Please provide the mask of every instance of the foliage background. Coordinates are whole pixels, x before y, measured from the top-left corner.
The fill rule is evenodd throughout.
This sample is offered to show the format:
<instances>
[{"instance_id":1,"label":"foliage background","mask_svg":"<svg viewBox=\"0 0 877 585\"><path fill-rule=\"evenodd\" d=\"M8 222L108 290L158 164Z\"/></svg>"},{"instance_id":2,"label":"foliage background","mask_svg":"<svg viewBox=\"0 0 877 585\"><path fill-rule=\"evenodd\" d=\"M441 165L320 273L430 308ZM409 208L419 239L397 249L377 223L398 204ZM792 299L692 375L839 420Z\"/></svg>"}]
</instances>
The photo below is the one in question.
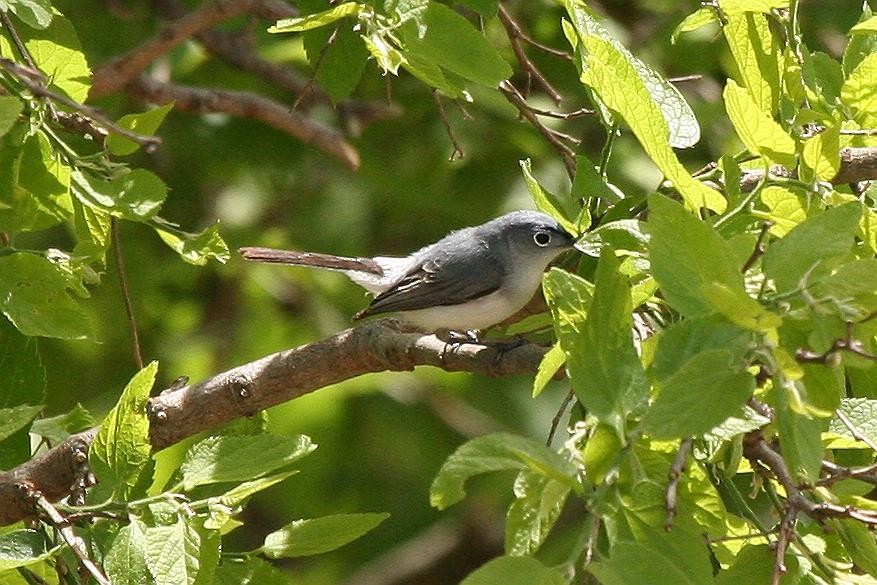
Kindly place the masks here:
<instances>
[{"instance_id":1,"label":"foliage background","mask_svg":"<svg viewBox=\"0 0 877 585\"><path fill-rule=\"evenodd\" d=\"M542 183L559 188L567 183L563 167L556 154L498 93L477 94L468 119L447 100L447 114L466 156L449 162L452 147L429 89L407 75L387 80L371 61L355 94L355 99L385 101L389 84L400 115L373 123L354 139L363 161L355 173L329 157L255 121L171 112L160 129L163 145L153 154L136 153L132 161L159 174L172 190L161 215L194 231L219 220L228 246L265 245L356 255L402 254L433 241L452 228L479 223L505 210L531 206L517 161L529 157ZM469 499L442 513L429 507L428 486L444 459L467 438L502 429L533 437L544 437L567 388L556 383L534 401L528 379L491 379L424 369L412 373L372 375L325 389L270 411L270 427L277 432L308 434L321 448L302 462L300 475L258 496L246 511L247 526L234 533L226 548L253 549L266 533L293 518L319 516L336 512L389 511L393 516L370 535L332 553L288 563L299 584L343 583L358 570L409 543L422 546L419 555L447 549L411 583L452 583L502 551L502 528L511 475L477 479ZM123 245L145 358L160 360L159 388L184 374L194 381L278 350L314 340L346 327L349 317L366 302L360 290L340 276L313 271L246 265L236 255L225 265L189 266L141 224L122 224ZM663 0L591 2L630 51L668 77L701 73L703 80L680 85L705 133L698 147L678 154L690 170L739 147L721 104L721 83L734 65L714 28L702 29L669 45L670 31L700 3ZM108 409L136 368L113 265L85 305L97 327L100 344L40 339L42 357L48 373L48 414L61 413L80 401L98 415ZM99 64L148 38L158 24L148 4L64 0L56 5L74 24L90 63ZM862 12L859 0L815 0L801 5L802 25L810 48L838 56L846 43L845 33ZM177 82L274 91L185 43L168 56ZM616 145L610 179L626 192L654 191L660 176L628 133ZM532 35L551 47L567 45L558 26L562 10L550 1L505 2ZM565 109L586 106L572 64L532 51L532 56L566 97ZM256 25L251 34L265 55L309 72L299 36L271 37ZM568 131L583 138L582 151L597 161L604 136L597 122L586 118L566 124ZM112 96L97 104L113 117L144 108L129 98ZM67 236L62 228L32 235L34 247L62 246ZM326 107L318 115L331 120L335 114ZM276 99L292 101L274 90Z\"/></svg>"}]
</instances>

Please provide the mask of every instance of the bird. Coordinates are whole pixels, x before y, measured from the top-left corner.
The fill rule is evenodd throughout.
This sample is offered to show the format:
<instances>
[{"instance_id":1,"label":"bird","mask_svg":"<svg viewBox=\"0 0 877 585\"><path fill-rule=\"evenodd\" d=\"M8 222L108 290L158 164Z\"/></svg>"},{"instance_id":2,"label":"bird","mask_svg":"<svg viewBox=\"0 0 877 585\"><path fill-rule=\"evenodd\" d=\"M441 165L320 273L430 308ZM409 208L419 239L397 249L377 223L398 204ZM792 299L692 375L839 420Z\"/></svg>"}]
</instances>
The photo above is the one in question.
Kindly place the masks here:
<instances>
[{"instance_id":1,"label":"bird","mask_svg":"<svg viewBox=\"0 0 877 585\"><path fill-rule=\"evenodd\" d=\"M552 217L538 211L521 210L508 213L479 225L452 231L436 242L405 256L347 257L328 254L258 247L241 247L238 252L247 260L261 262L324 268L341 272L374 296L370 304L352 317L356 320L373 315L389 313L416 329L431 332L464 332L481 331L505 320L521 310L532 298L540 287L543 273L555 258L574 247L575 238Z\"/></svg>"}]
</instances>

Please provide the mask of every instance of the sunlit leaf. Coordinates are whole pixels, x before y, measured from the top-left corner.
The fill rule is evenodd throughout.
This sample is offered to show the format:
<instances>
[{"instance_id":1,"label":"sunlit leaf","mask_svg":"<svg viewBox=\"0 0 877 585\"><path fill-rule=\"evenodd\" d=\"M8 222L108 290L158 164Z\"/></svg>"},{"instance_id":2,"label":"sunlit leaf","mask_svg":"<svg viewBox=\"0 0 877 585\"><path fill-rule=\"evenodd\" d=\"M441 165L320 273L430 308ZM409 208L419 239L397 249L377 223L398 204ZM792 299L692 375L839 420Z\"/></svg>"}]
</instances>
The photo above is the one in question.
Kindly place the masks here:
<instances>
[{"instance_id":1,"label":"sunlit leaf","mask_svg":"<svg viewBox=\"0 0 877 585\"><path fill-rule=\"evenodd\" d=\"M296 520L282 528L267 535L263 545L258 551L270 558L290 558L320 554L337 549L359 538L376 527L390 516L386 513L361 513L357 514L341 514L311 519Z\"/></svg>"}]
</instances>

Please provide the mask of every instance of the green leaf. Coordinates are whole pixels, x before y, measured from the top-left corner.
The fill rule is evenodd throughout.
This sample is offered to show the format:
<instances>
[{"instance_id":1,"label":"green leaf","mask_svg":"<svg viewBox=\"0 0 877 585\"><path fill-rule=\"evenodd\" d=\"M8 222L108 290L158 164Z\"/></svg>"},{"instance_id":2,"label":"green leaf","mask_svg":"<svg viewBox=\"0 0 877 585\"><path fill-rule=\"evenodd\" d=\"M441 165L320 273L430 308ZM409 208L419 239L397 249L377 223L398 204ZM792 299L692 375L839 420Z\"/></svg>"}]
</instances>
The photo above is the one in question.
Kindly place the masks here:
<instances>
[{"instance_id":1,"label":"green leaf","mask_svg":"<svg viewBox=\"0 0 877 585\"><path fill-rule=\"evenodd\" d=\"M771 583L774 572L775 551L773 545L762 544L758 545L745 545L735 556L734 561L727 570L719 572L715 580L716 585L733 585L763 583ZM798 562L793 554L787 553L784 560L787 570L780 581L780 585L795 585L802 582L797 570Z\"/></svg>"},{"instance_id":2,"label":"green leaf","mask_svg":"<svg viewBox=\"0 0 877 585\"><path fill-rule=\"evenodd\" d=\"M790 167L794 167L796 160L796 145L794 139L776 122L756 105L747 91L729 79L723 93L726 110L737 133L743 143L751 153L764 157L769 161Z\"/></svg>"},{"instance_id":3,"label":"green leaf","mask_svg":"<svg viewBox=\"0 0 877 585\"><path fill-rule=\"evenodd\" d=\"M575 206L570 199L564 200L557 196L546 191L533 176L530 159L524 159L519 161L527 188L538 210L543 212L555 218L566 231L574 235L579 233L580 229L575 220L577 213L573 212Z\"/></svg>"},{"instance_id":4,"label":"green leaf","mask_svg":"<svg viewBox=\"0 0 877 585\"><path fill-rule=\"evenodd\" d=\"M871 17L861 21L852 27L849 32L852 34L877 34L877 16L871 16Z\"/></svg>"},{"instance_id":5,"label":"green leaf","mask_svg":"<svg viewBox=\"0 0 877 585\"><path fill-rule=\"evenodd\" d=\"M74 215L73 226L77 241L74 254L87 258L92 258L104 264L105 254L110 242L111 217L108 212L85 205L77 200L74 206Z\"/></svg>"},{"instance_id":6,"label":"green leaf","mask_svg":"<svg viewBox=\"0 0 877 585\"><path fill-rule=\"evenodd\" d=\"M347 17L357 16L366 10L371 11L372 9L363 4L352 2L346 2L333 7L332 9L300 17L289 18L278 20L275 25L268 28L269 33L299 32L321 27L332 23Z\"/></svg>"},{"instance_id":7,"label":"green leaf","mask_svg":"<svg viewBox=\"0 0 877 585\"><path fill-rule=\"evenodd\" d=\"M359 83L368 60L369 52L360 34L356 32L349 26L340 26L334 33L334 38L331 43L327 44L332 33L326 34L329 29L319 29L303 33L304 43L309 61L314 68L317 82L335 104L350 96Z\"/></svg>"},{"instance_id":8,"label":"green leaf","mask_svg":"<svg viewBox=\"0 0 877 585\"><path fill-rule=\"evenodd\" d=\"M845 519L841 520L829 520L829 526L838 532L846 546L846 550L858 568L862 569L868 575L877 575L877 545L873 532L863 524L856 520Z\"/></svg>"},{"instance_id":9,"label":"green leaf","mask_svg":"<svg viewBox=\"0 0 877 585\"><path fill-rule=\"evenodd\" d=\"M776 282L778 292L785 292L797 286L806 273L822 260L850 252L863 208L858 202L850 202L827 210L808 219L791 230L786 236L770 245L764 253L763 264L765 274Z\"/></svg>"},{"instance_id":10,"label":"green leaf","mask_svg":"<svg viewBox=\"0 0 877 585\"><path fill-rule=\"evenodd\" d=\"M703 585L714 582L711 573L702 570L703 563L693 563L690 559L702 557L706 554L706 548L696 549L691 547L688 558L681 558L665 547L656 547L649 543L644 543L621 540L614 543L608 558L588 565L587 570L591 573L602 583L610 584L647 583L651 585Z\"/></svg>"},{"instance_id":11,"label":"green leaf","mask_svg":"<svg viewBox=\"0 0 877 585\"><path fill-rule=\"evenodd\" d=\"M418 18L409 20L399 28L403 42L403 52L433 63L466 79L491 87L496 87L499 83L512 75L512 70L492 44L461 15L444 5L431 2Z\"/></svg>"},{"instance_id":12,"label":"green leaf","mask_svg":"<svg viewBox=\"0 0 877 585\"><path fill-rule=\"evenodd\" d=\"M480 567L465 578L459 585L568 585L569 580L556 570L548 568L534 558L515 556L504 556L493 559Z\"/></svg>"},{"instance_id":13,"label":"green leaf","mask_svg":"<svg viewBox=\"0 0 877 585\"><path fill-rule=\"evenodd\" d=\"M715 10L707 7L701 7L693 13L689 14L674 30L671 36L671 43L675 44L682 33L693 31L707 25L720 22Z\"/></svg>"},{"instance_id":14,"label":"green leaf","mask_svg":"<svg viewBox=\"0 0 877 585\"><path fill-rule=\"evenodd\" d=\"M289 580L286 574L259 557L248 557L244 558L226 557L216 569L215 574L216 585L289 585Z\"/></svg>"},{"instance_id":15,"label":"green leaf","mask_svg":"<svg viewBox=\"0 0 877 585\"><path fill-rule=\"evenodd\" d=\"M85 58L75 31L70 21L56 12L47 28L38 30L34 28L21 29L18 32L34 61L36 66L51 82L50 87L66 94L76 102L84 102L87 96L92 75ZM17 51L13 46L4 30L0 37L0 55L18 55Z\"/></svg>"},{"instance_id":16,"label":"green leaf","mask_svg":"<svg viewBox=\"0 0 877 585\"><path fill-rule=\"evenodd\" d=\"M751 297L742 289L733 289L722 283L713 282L705 285L703 291L706 299L715 310L740 327L753 331L768 333L774 332L783 324L780 316L768 310L757 301Z\"/></svg>"},{"instance_id":17,"label":"green leaf","mask_svg":"<svg viewBox=\"0 0 877 585\"><path fill-rule=\"evenodd\" d=\"M151 577L146 560L147 543L144 524L135 518L131 518L129 524L122 527L116 535L104 559L104 568L114 585L144 585L151 582Z\"/></svg>"},{"instance_id":18,"label":"green leaf","mask_svg":"<svg viewBox=\"0 0 877 585\"><path fill-rule=\"evenodd\" d=\"M596 271L594 296L580 337L566 356L573 388L580 402L599 420L616 428L620 433L623 429L623 419L629 411L644 403L646 395L646 386L644 372L631 337L632 319L632 304L628 279L620 273L620 264L612 248L604 248Z\"/></svg>"},{"instance_id":19,"label":"green leaf","mask_svg":"<svg viewBox=\"0 0 877 585\"><path fill-rule=\"evenodd\" d=\"M728 441L739 435L747 433L763 427L769 424L772 421L768 418L759 414L750 407L746 406L737 414L728 418L719 425L710 430L706 437L709 439L716 439L724 441Z\"/></svg>"},{"instance_id":20,"label":"green leaf","mask_svg":"<svg viewBox=\"0 0 877 585\"><path fill-rule=\"evenodd\" d=\"M49 261L42 257L27 253L16 253L0 258L0 310L24 335L52 337L67 339L89 339L92 335L92 327L85 312L68 293L68 281Z\"/></svg>"},{"instance_id":21,"label":"green leaf","mask_svg":"<svg viewBox=\"0 0 877 585\"><path fill-rule=\"evenodd\" d=\"M292 470L243 482L223 494L220 498L221 503L230 507L236 507L240 505L248 498L256 493L269 488L283 481L289 477L299 472L296 470Z\"/></svg>"},{"instance_id":22,"label":"green leaf","mask_svg":"<svg viewBox=\"0 0 877 585\"><path fill-rule=\"evenodd\" d=\"M390 41L377 31L362 37L369 52L376 61L384 73L398 74L398 68L407 62L405 57ZM428 83L426 79L421 79Z\"/></svg>"},{"instance_id":23,"label":"green leaf","mask_svg":"<svg viewBox=\"0 0 877 585\"><path fill-rule=\"evenodd\" d=\"M20 99L14 96L0 96L0 136L5 135L12 127L18 119L23 110L24 105Z\"/></svg>"},{"instance_id":24,"label":"green leaf","mask_svg":"<svg viewBox=\"0 0 877 585\"><path fill-rule=\"evenodd\" d=\"M124 115L117 123L118 126L135 132L141 135L150 136L154 134L166 116L173 108L173 102L157 107L142 113ZM116 133L111 133L106 139L106 147L112 155L122 156L132 154L140 148L139 144Z\"/></svg>"},{"instance_id":25,"label":"green leaf","mask_svg":"<svg viewBox=\"0 0 877 585\"><path fill-rule=\"evenodd\" d=\"M505 530L505 553L512 556L525 556L534 554L547 537L559 516L570 490L569 485L539 474L524 470L518 476L514 485L515 500L508 509Z\"/></svg>"},{"instance_id":26,"label":"green leaf","mask_svg":"<svg viewBox=\"0 0 877 585\"><path fill-rule=\"evenodd\" d=\"M645 251L648 245L649 237L645 229L645 223L638 220L624 219L609 222L587 232L576 244L576 249L590 256L599 257L604 247L608 245L621 250L640 250Z\"/></svg>"},{"instance_id":27,"label":"green leaf","mask_svg":"<svg viewBox=\"0 0 877 585\"><path fill-rule=\"evenodd\" d=\"M499 0L455 0L455 4L463 5L478 13L481 16L486 19L492 18L498 11Z\"/></svg>"},{"instance_id":28,"label":"green leaf","mask_svg":"<svg viewBox=\"0 0 877 585\"><path fill-rule=\"evenodd\" d=\"M877 35L861 34L853 34L848 36L848 41L844 51L842 62L844 74L849 75L864 58L877 50ZM862 12L858 22L861 23L869 20L874 17L873 13L867 2L863 2L862 7Z\"/></svg>"},{"instance_id":29,"label":"green leaf","mask_svg":"<svg viewBox=\"0 0 877 585\"><path fill-rule=\"evenodd\" d=\"M705 316L715 311L705 292L705 288L712 283L719 283L733 290L743 290L743 278L736 263L730 246L712 227L687 212L678 204L663 196L653 195L648 199L650 214L647 228L651 235L649 250L653 275L658 282L666 300L672 307L688 317Z\"/></svg>"},{"instance_id":30,"label":"green leaf","mask_svg":"<svg viewBox=\"0 0 877 585\"><path fill-rule=\"evenodd\" d=\"M576 163L574 180L570 192L570 198L577 204L576 200L587 201L598 198L608 201L614 201L619 199L619 191L614 186L610 186L599 172L594 163L584 154L577 154L575 158ZM587 224L579 221L578 232L583 228L587 228ZM573 214L577 216L580 212Z\"/></svg>"},{"instance_id":31,"label":"green leaf","mask_svg":"<svg viewBox=\"0 0 877 585\"><path fill-rule=\"evenodd\" d=\"M92 415L78 402L69 412L57 416L39 419L32 424L31 433L42 437L52 445L59 443L71 435L88 429L95 426L96 422Z\"/></svg>"},{"instance_id":32,"label":"green leaf","mask_svg":"<svg viewBox=\"0 0 877 585\"><path fill-rule=\"evenodd\" d=\"M583 330L588 310L593 297L594 286L580 277L558 268L551 268L543 277L543 290L548 304L551 310L558 338L563 349L567 354L574 352L577 336Z\"/></svg>"},{"instance_id":33,"label":"green leaf","mask_svg":"<svg viewBox=\"0 0 877 585\"><path fill-rule=\"evenodd\" d=\"M763 215L773 222L769 233L780 237L784 236L796 226L807 219L807 211L804 206L805 194L795 189L777 185L767 185L760 192L761 201L769 208L769 213Z\"/></svg>"},{"instance_id":34,"label":"green leaf","mask_svg":"<svg viewBox=\"0 0 877 585\"><path fill-rule=\"evenodd\" d=\"M296 520L278 530L267 535L263 545L257 551L270 558L290 558L320 554L337 549L359 538L379 525L390 516L386 513L361 513L357 514L340 514L311 519Z\"/></svg>"},{"instance_id":35,"label":"green leaf","mask_svg":"<svg viewBox=\"0 0 877 585\"><path fill-rule=\"evenodd\" d=\"M113 215L134 221L148 221L156 215L167 196L167 187L157 175L144 169L135 169L111 180L106 180L78 169L71 173L73 194L84 204Z\"/></svg>"},{"instance_id":36,"label":"green leaf","mask_svg":"<svg viewBox=\"0 0 877 585\"><path fill-rule=\"evenodd\" d=\"M152 448L149 442L149 423L146 412L146 406L150 391L153 387L158 366L157 362L153 361L141 370L132 378L123 391L116 406L107 414L96 437L89 450L89 462L93 470L103 485L111 489L118 498L123 500L133 495L134 489L151 458Z\"/></svg>"},{"instance_id":37,"label":"green leaf","mask_svg":"<svg viewBox=\"0 0 877 585\"><path fill-rule=\"evenodd\" d=\"M536 398L545 388L564 364L566 360L566 356L560 343L555 343L546 353L543 357L540 363L534 378L532 396Z\"/></svg>"},{"instance_id":38,"label":"green leaf","mask_svg":"<svg viewBox=\"0 0 877 585\"><path fill-rule=\"evenodd\" d=\"M779 387L774 392L776 419L782 448L782 454L788 466L794 480L810 483L817 481L820 474L824 451L820 435L827 425L825 421L795 411L791 399L794 393L789 388Z\"/></svg>"},{"instance_id":39,"label":"green leaf","mask_svg":"<svg viewBox=\"0 0 877 585\"><path fill-rule=\"evenodd\" d=\"M0 408L0 442L4 441L16 432L27 427L32 420L37 416L42 409L44 405L30 405L24 404L9 408Z\"/></svg>"},{"instance_id":40,"label":"green leaf","mask_svg":"<svg viewBox=\"0 0 877 585\"><path fill-rule=\"evenodd\" d=\"M685 362L681 369L658 385L658 394L643 419L644 430L652 437L658 439L676 439L703 434L738 412L745 402L750 397L755 386L754 378L745 370L745 365L735 361L732 353L721 348L700 352Z\"/></svg>"},{"instance_id":41,"label":"green leaf","mask_svg":"<svg viewBox=\"0 0 877 585\"><path fill-rule=\"evenodd\" d=\"M433 507L444 509L462 500L465 495L464 484L471 477L485 473L506 470L529 470L544 476L549 477L576 489L578 484L575 478L576 469L570 462L544 445L527 438L503 433L497 433L479 437L469 441L457 449L445 462L434 480L430 489L430 502Z\"/></svg>"},{"instance_id":42,"label":"green leaf","mask_svg":"<svg viewBox=\"0 0 877 585\"><path fill-rule=\"evenodd\" d=\"M780 45L771 30L767 15L733 10L725 14L726 20L723 31L740 76L740 80L758 111L769 117L777 111L781 87L781 56ZM729 2L722 2L723 6Z\"/></svg>"},{"instance_id":43,"label":"green leaf","mask_svg":"<svg viewBox=\"0 0 877 585\"><path fill-rule=\"evenodd\" d=\"M402 67L418 79L449 97L455 99L461 98L468 102L472 101L471 96L466 89L463 83L458 83L466 81L456 75L454 81L445 75L445 71L438 65L427 59L409 53L403 58Z\"/></svg>"},{"instance_id":44,"label":"green leaf","mask_svg":"<svg viewBox=\"0 0 877 585\"><path fill-rule=\"evenodd\" d=\"M180 468L183 489L189 491L200 485L246 480L263 476L302 458L317 448L308 437L301 435L290 437L270 435L246 435L244 436L222 436L210 437L195 444L188 451Z\"/></svg>"},{"instance_id":45,"label":"green leaf","mask_svg":"<svg viewBox=\"0 0 877 585\"><path fill-rule=\"evenodd\" d=\"M662 112L649 93L645 84L630 61L611 43L601 38L580 32L579 40L587 59L581 75L582 82L593 90L607 107L617 114L628 124L650 158L674 185L691 209L707 208L719 212L723 212L727 204L722 195L691 177L679 161L669 144L670 132Z\"/></svg>"},{"instance_id":46,"label":"green leaf","mask_svg":"<svg viewBox=\"0 0 877 585\"><path fill-rule=\"evenodd\" d=\"M867 258L847 262L831 269L831 272L816 280L810 290L813 296L820 304L833 303L838 313L842 315L845 321L856 321L864 319L877 309L877 258Z\"/></svg>"},{"instance_id":47,"label":"green leaf","mask_svg":"<svg viewBox=\"0 0 877 585\"><path fill-rule=\"evenodd\" d=\"M877 400L865 398L843 398L838 410L846 417L858 434L867 438L873 442L877 442ZM847 426L838 417L831 419L829 426L829 431L851 439L856 439Z\"/></svg>"},{"instance_id":48,"label":"green leaf","mask_svg":"<svg viewBox=\"0 0 877 585\"><path fill-rule=\"evenodd\" d=\"M730 351L734 362L742 361L754 336L717 314L708 317L685 319L672 324L657 335L657 347L648 371L652 378L659 381L665 381L681 369L686 362L703 351L718 349Z\"/></svg>"},{"instance_id":49,"label":"green leaf","mask_svg":"<svg viewBox=\"0 0 877 585\"><path fill-rule=\"evenodd\" d=\"M0 394L0 408L10 408L26 404L42 403L46 396L46 372L39 355L37 340L26 336L21 333L4 320L0 319L0 378L3 382Z\"/></svg>"},{"instance_id":50,"label":"green leaf","mask_svg":"<svg viewBox=\"0 0 877 585\"><path fill-rule=\"evenodd\" d=\"M154 218L151 224L161 239L170 247L179 254L184 261L190 264L201 266L206 264L211 258L221 263L225 263L230 257L229 249L219 233L219 222L197 233L190 233L181 230L176 226L158 218Z\"/></svg>"},{"instance_id":51,"label":"green leaf","mask_svg":"<svg viewBox=\"0 0 877 585\"><path fill-rule=\"evenodd\" d=\"M173 524L147 527L145 531L146 549L146 563L157 585L206 585L212 582L212 576L219 558L219 532L209 531L197 526L200 521L197 517L188 522L179 517Z\"/></svg>"},{"instance_id":52,"label":"green leaf","mask_svg":"<svg viewBox=\"0 0 877 585\"><path fill-rule=\"evenodd\" d=\"M871 53L862 59L845 81L841 90L841 100L851 111L854 120L864 128L872 128L877 126L877 53Z\"/></svg>"},{"instance_id":53,"label":"green leaf","mask_svg":"<svg viewBox=\"0 0 877 585\"><path fill-rule=\"evenodd\" d=\"M36 29L45 29L51 24L53 16L52 8L50 0L3 0L0 5L6 4L19 19L29 26Z\"/></svg>"},{"instance_id":54,"label":"green leaf","mask_svg":"<svg viewBox=\"0 0 877 585\"><path fill-rule=\"evenodd\" d=\"M45 401L46 373L39 354L36 340L23 335L5 319L0 318L0 380L3 380L2 392L0 392L0 410L18 412L27 408L39 408L32 404ZM31 455L31 441L27 427L21 427L0 441L0 469L10 469L30 459ZM10 422L9 415L0 416L0 427Z\"/></svg>"},{"instance_id":55,"label":"green leaf","mask_svg":"<svg viewBox=\"0 0 877 585\"><path fill-rule=\"evenodd\" d=\"M0 571L6 571L20 567L24 567L37 563L54 555L61 546L51 549L47 549L44 534L35 530L22 529L0 534Z\"/></svg>"},{"instance_id":56,"label":"green leaf","mask_svg":"<svg viewBox=\"0 0 877 585\"><path fill-rule=\"evenodd\" d=\"M700 127L692 110L678 89L634 55L622 44L579 2L573 0L566 3L568 13L580 36L586 38L598 38L608 44L629 66L642 83L651 99L658 107L666 123L669 145L675 148L687 148L695 145L700 140ZM583 82L585 73L590 66L590 59L585 59L581 64ZM631 121L625 117L625 121L632 126ZM608 103L610 108L616 109Z\"/></svg>"},{"instance_id":57,"label":"green leaf","mask_svg":"<svg viewBox=\"0 0 877 585\"><path fill-rule=\"evenodd\" d=\"M69 168L63 164L44 134L36 134L26 138L19 132L23 129L20 124L4 137L0 153L0 178L7 187L0 192L0 230L13 232L42 230L66 220L72 214L72 204L69 192Z\"/></svg>"},{"instance_id":58,"label":"green leaf","mask_svg":"<svg viewBox=\"0 0 877 585\"><path fill-rule=\"evenodd\" d=\"M789 9L789 0L719 0L719 6L724 13L729 14L736 14L748 12L755 12L769 14L775 10Z\"/></svg>"},{"instance_id":59,"label":"green leaf","mask_svg":"<svg viewBox=\"0 0 877 585\"><path fill-rule=\"evenodd\" d=\"M807 177L801 177L805 180L815 179L821 181L829 181L835 177L840 168L840 160L839 129L835 127L830 127L804 141L804 145L802 153L802 161Z\"/></svg>"}]
</instances>

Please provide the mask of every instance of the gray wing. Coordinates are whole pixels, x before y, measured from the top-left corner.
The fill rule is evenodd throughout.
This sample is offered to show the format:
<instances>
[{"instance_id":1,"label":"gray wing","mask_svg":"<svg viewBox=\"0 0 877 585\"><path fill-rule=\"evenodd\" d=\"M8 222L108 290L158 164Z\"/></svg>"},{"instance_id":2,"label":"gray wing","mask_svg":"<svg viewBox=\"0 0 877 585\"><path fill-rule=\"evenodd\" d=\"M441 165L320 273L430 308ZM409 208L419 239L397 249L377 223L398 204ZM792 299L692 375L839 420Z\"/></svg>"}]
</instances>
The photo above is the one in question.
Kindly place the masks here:
<instances>
[{"instance_id":1,"label":"gray wing","mask_svg":"<svg viewBox=\"0 0 877 585\"><path fill-rule=\"evenodd\" d=\"M370 305L356 315L355 319L374 314L399 311L408 311L438 306L456 305L491 293L499 289L504 277L504 271L492 255L482 248L468 253L462 252L458 249L439 255L429 255L419 262L388 290L375 297Z\"/></svg>"}]
</instances>

